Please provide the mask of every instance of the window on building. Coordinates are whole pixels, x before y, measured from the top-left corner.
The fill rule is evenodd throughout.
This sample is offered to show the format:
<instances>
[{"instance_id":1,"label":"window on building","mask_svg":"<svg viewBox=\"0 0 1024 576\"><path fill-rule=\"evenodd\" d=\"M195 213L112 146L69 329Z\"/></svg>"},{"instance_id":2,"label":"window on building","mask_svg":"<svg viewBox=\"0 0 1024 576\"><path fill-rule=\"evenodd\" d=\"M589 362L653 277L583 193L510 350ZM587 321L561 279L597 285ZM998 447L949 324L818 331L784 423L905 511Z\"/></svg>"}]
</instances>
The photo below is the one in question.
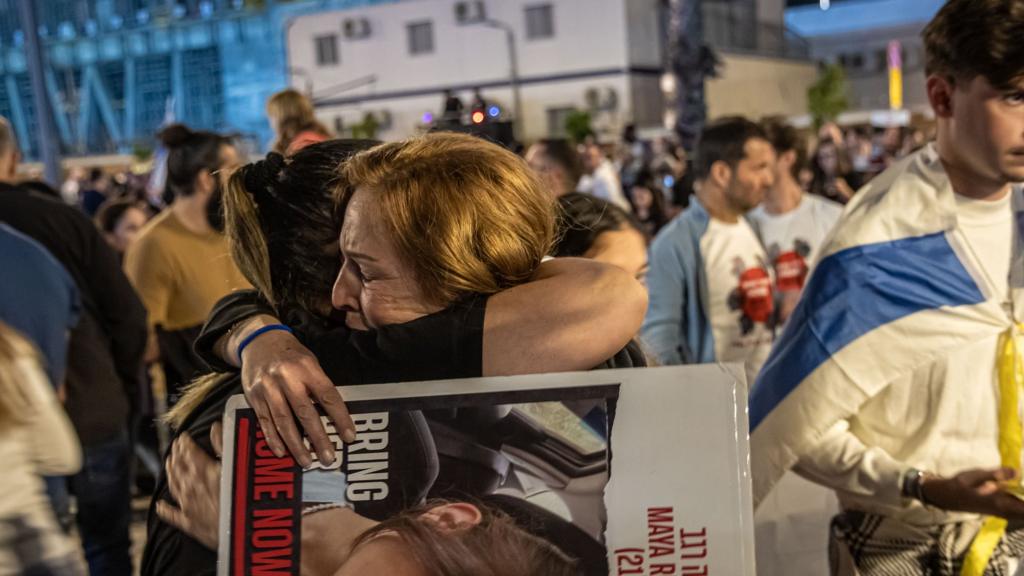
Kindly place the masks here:
<instances>
[{"instance_id":1,"label":"window on building","mask_svg":"<svg viewBox=\"0 0 1024 576\"><path fill-rule=\"evenodd\" d=\"M886 71L888 68L888 49L878 49L875 53L875 71Z\"/></svg>"},{"instance_id":2,"label":"window on building","mask_svg":"<svg viewBox=\"0 0 1024 576\"><path fill-rule=\"evenodd\" d=\"M528 6L525 8L526 26L526 39L544 39L554 37L553 7L549 4L543 5Z\"/></svg>"},{"instance_id":3,"label":"window on building","mask_svg":"<svg viewBox=\"0 0 1024 576\"><path fill-rule=\"evenodd\" d=\"M863 68L864 62L863 54L859 53L843 53L838 56L839 64L844 68L848 70L859 70Z\"/></svg>"},{"instance_id":4,"label":"window on building","mask_svg":"<svg viewBox=\"0 0 1024 576\"><path fill-rule=\"evenodd\" d=\"M557 107L555 108L548 108L546 111L549 136L557 138L567 136L566 123L570 115L574 113L576 109L572 107Z\"/></svg>"},{"instance_id":5,"label":"window on building","mask_svg":"<svg viewBox=\"0 0 1024 576\"><path fill-rule=\"evenodd\" d=\"M434 39L432 22L424 22L412 23L407 25L408 34L409 52L412 55L434 53Z\"/></svg>"},{"instance_id":6,"label":"window on building","mask_svg":"<svg viewBox=\"0 0 1024 576\"><path fill-rule=\"evenodd\" d=\"M329 35L319 36L315 38L316 62L318 66L322 66L337 65L339 60L338 55L338 38L334 33Z\"/></svg>"}]
</instances>

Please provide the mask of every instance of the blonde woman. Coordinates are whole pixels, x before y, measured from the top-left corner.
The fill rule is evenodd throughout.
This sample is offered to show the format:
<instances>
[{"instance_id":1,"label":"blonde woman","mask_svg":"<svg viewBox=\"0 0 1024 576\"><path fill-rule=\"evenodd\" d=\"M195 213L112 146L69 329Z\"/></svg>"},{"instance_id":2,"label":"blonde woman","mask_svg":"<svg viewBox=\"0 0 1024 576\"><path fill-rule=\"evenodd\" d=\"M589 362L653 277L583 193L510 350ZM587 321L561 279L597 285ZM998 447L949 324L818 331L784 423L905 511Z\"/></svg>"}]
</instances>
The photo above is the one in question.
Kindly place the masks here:
<instances>
[{"instance_id":1,"label":"blonde woman","mask_svg":"<svg viewBox=\"0 0 1024 576\"><path fill-rule=\"evenodd\" d=\"M308 97L294 89L288 89L275 93L267 102L267 113L276 136L273 151L288 156L311 144L324 141L331 137L330 132L315 118L313 105Z\"/></svg>"},{"instance_id":2,"label":"blonde woman","mask_svg":"<svg viewBox=\"0 0 1024 576\"><path fill-rule=\"evenodd\" d=\"M0 321L0 459L5 469L0 478L0 575L28 574L37 575L82 575L82 565L69 541L58 527L45 491L41 475L69 475L78 471L81 465L79 442L61 404L41 366L39 355L30 343L10 327Z\"/></svg>"}]
</instances>

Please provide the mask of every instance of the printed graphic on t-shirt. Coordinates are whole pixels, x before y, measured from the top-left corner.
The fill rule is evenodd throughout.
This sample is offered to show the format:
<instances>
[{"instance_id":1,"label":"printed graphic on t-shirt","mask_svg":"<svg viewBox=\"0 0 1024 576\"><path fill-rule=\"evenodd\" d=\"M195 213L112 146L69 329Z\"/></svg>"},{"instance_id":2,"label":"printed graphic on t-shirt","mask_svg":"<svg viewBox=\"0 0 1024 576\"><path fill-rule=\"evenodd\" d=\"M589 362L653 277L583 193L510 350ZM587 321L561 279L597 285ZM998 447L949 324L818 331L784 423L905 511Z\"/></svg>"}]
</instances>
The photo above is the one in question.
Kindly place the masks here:
<instances>
[{"instance_id":1,"label":"printed graphic on t-shirt","mask_svg":"<svg viewBox=\"0 0 1024 576\"><path fill-rule=\"evenodd\" d=\"M776 289L780 292L800 292L804 287L809 270L807 259L811 252L811 246L806 240L796 238L791 249L784 251L777 243L770 246L768 252L769 258L774 267L776 280Z\"/></svg>"},{"instance_id":2,"label":"printed graphic on t-shirt","mask_svg":"<svg viewBox=\"0 0 1024 576\"><path fill-rule=\"evenodd\" d=\"M742 312L739 317L741 334L745 336L751 333L758 323L769 327L773 320L774 306L772 278L765 266L747 268L742 259L736 258L734 262L734 270L738 280L736 288L731 292L728 302L730 310Z\"/></svg>"}]
</instances>

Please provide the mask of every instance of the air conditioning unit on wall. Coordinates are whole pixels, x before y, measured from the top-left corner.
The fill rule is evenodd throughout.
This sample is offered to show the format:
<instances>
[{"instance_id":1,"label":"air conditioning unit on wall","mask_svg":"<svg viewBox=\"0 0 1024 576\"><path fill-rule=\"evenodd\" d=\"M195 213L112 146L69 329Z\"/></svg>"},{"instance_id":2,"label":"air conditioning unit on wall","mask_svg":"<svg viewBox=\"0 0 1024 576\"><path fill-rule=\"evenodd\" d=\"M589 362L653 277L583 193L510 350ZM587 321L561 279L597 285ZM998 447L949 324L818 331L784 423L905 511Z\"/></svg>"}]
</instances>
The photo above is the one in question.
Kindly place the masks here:
<instances>
[{"instance_id":1,"label":"air conditioning unit on wall","mask_svg":"<svg viewBox=\"0 0 1024 576\"><path fill-rule=\"evenodd\" d=\"M344 20L343 27L344 37L349 40L362 39L369 37L371 33L370 21L365 18L351 18Z\"/></svg>"}]
</instances>

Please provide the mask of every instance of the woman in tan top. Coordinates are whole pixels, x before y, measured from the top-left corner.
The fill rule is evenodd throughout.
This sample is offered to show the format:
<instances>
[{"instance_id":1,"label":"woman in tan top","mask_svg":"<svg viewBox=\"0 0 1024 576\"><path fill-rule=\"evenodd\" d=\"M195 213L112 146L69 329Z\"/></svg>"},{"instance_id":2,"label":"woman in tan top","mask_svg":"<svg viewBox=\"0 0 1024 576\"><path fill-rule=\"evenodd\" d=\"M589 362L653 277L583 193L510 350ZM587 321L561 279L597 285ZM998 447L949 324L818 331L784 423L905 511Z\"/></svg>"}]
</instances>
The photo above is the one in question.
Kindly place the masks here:
<instances>
[{"instance_id":1,"label":"woman in tan top","mask_svg":"<svg viewBox=\"0 0 1024 576\"><path fill-rule=\"evenodd\" d=\"M191 349L192 344L208 314L218 300L234 290L250 287L230 257L221 214L221 173L233 169L238 163L238 154L228 138L209 132L193 131L182 125L171 125L159 135L169 152L167 163L167 185L175 198L169 207L146 226L126 254L125 267L128 276L146 307L166 375L170 404L174 403L180 386L205 369ZM151 345L150 360L155 360L157 347Z\"/></svg>"}]
</instances>

